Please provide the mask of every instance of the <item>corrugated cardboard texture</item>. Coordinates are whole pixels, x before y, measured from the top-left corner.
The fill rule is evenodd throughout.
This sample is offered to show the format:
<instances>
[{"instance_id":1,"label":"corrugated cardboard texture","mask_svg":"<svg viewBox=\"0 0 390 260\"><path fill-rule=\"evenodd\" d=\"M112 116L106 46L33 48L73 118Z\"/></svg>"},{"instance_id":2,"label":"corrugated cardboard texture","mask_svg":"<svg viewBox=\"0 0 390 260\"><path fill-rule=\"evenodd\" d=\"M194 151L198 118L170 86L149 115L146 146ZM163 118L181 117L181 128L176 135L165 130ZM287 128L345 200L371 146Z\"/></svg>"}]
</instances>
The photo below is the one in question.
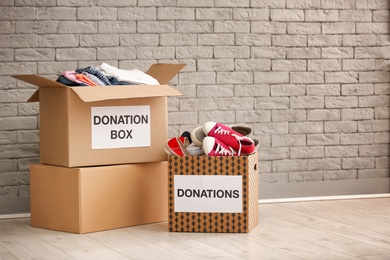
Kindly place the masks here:
<instances>
[{"instance_id":1,"label":"corrugated cardboard texture","mask_svg":"<svg viewBox=\"0 0 390 260\"><path fill-rule=\"evenodd\" d=\"M258 223L258 171L257 167L258 161L257 153L253 155L229 157L225 156L218 157L202 156L169 156L168 161L168 168L169 188L168 190L169 204L168 227L170 232L219 232L242 233L250 232ZM243 203L243 213L204 213L182 212L175 212L174 205L174 175L202 175L204 172L207 175L242 175L243 181L242 185Z\"/></svg>"},{"instance_id":2,"label":"corrugated cardboard texture","mask_svg":"<svg viewBox=\"0 0 390 260\"><path fill-rule=\"evenodd\" d=\"M75 233L85 233L164 221L167 221L168 186L167 179L167 162L158 162L156 163L146 163L100 167L70 168L39 164L30 165L31 221L31 226Z\"/></svg>"}]
</instances>

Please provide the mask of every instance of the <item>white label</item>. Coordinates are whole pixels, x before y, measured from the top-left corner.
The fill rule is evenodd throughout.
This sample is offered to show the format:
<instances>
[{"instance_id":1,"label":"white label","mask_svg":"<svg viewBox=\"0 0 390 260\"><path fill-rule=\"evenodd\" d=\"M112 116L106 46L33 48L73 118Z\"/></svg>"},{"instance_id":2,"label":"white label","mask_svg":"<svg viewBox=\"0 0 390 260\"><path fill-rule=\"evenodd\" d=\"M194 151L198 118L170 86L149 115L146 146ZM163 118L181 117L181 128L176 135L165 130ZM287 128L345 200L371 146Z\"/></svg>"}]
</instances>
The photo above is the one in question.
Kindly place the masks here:
<instances>
[{"instance_id":1,"label":"white label","mask_svg":"<svg viewBox=\"0 0 390 260\"><path fill-rule=\"evenodd\" d=\"M92 144L92 149L105 149L118 148L141 147L145 147L150 146L151 127L150 116L150 106L111 106L109 107L91 107L91 114Z\"/></svg>"},{"instance_id":2,"label":"white label","mask_svg":"<svg viewBox=\"0 0 390 260\"><path fill-rule=\"evenodd\" d=\"M219 213L242 213L242 176L210 175L174 175L174 212L196 212Z\"/></svg>"}]
</instances>

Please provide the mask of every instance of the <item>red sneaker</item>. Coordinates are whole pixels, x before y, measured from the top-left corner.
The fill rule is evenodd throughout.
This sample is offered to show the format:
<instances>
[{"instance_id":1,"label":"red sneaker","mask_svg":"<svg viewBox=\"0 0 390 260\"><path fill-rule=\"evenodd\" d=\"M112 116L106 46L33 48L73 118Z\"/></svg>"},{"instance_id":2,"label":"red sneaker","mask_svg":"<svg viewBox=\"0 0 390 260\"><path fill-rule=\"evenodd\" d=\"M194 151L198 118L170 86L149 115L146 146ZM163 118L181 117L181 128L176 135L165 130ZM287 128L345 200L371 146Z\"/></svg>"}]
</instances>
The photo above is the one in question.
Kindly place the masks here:
<instances>
[{"instance_id":1,"label":"red sneaker","mask_svg":"<svg viewBox=\"0 0 390 260\"><path fill-rule=\"evenodd\" d=\"M219 123L213 122L208 122L204 124L203 129L204 133L208 136L214 137L228 146L232 148L237 151L238 151L238 155L245 154L251 154L255 152L256 148L255 144L253 140L249 138L244 136L230 128L225 125Z\"/></svg>"},{"instance_id":2,"label":"red sneaker","mask_svg":"<svg viewBox=\"0 0 390 260\"><path fill-rule=\"evenodd\" d=\"M203 150L206 155L211 156L237 156L237 152L232 148L228 146L219 140L213 137L205 137L203 140Z\"/></svg>"},{"instance_id":3,"label":"red sneaker","mask_svg":"<svg viewBox=\"0 0 390 260\"><path fill-rule=\"evenodd\" d=\"M168 155L187 156L189 155L186 149L187 146L189 146L189 141L187 137L174 137L176 138L171 138L167 143L164 148L166 152Z\"/></svg>"}]
</instances>

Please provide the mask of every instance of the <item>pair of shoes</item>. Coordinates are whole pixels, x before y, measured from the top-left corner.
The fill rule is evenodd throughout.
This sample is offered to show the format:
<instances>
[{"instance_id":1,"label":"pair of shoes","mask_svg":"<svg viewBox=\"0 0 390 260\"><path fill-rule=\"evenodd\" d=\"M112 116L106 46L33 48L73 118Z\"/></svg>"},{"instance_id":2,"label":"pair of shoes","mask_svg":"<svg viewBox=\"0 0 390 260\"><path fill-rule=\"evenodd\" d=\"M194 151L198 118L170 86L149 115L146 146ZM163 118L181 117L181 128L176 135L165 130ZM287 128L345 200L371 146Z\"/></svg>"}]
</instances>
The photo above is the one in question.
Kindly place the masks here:
<instances>
[{"instance_id":1,"label":"pair of shoes","mask_svg":"<svg viewBox=\"0 0 390 260\"><path fill-rule=\"evenodd\" d=\"M166 153L169 155L186 156L188 156L189 155L186 148L187 147L190 145L189 139L186 137L180 136L182 137L175 137L170 139L167 143L164 148Z\"/></svg>"},{"instance_id":2,"label":"pair of shoes","mask_svg":"<svg viewBox=\"0 0 390 260\"><path fill-rule=\"evenodd\" d=\"M251 135L252 131L250 128L249 131L247 126L243 127L242 125L238 126L240 127L234 126L238 132L232 128L222 124L214 122L207 122L200 128L196 128L191 134L192 141L196 144L201 142L203 150L206 155L213 156L236 156L253 154L257 151L260 142L258 140L249 138L247 135ZM202 130L205 137L201 134L199 129ZM239 132L240 130L244 135Z\"/></svg>"}]
</instances>

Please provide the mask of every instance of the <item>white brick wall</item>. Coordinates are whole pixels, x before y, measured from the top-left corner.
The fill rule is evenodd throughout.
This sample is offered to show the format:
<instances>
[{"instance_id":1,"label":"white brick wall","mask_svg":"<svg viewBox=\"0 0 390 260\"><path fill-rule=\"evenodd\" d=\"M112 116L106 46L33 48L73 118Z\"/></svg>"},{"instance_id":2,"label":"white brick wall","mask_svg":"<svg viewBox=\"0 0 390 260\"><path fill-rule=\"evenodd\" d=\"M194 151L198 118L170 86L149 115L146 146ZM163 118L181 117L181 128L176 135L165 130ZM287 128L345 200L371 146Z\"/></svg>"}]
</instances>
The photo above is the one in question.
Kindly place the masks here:
<instances>
[{"instance_id":1,"label":"white brick wall","mask_svg":"<svg viewBox=\"0 0 390 260\"><path fill-rule=\"evenodd\" d=\"M52 78L61 71L107 62L122 68L138 68L144 70L156 62L184 62L189 65L171 82L183 93L183 97L169 99L169 135L174 136L210 120L226 123L246 123L253 127L255 137L261 140L259 168L261 182L300 182L389 177L390 131L389 121L390 83L389 2L385 0L275 0L217 0L213 1L161 0L85 0L79 1L67 0L35 1L16 0L0 2L0 197L28 196L28 163L38 161L39 149L39 105L25 102L35 87L9 78L14 74L39 74Z\"/></svg>"}]
</instances>

